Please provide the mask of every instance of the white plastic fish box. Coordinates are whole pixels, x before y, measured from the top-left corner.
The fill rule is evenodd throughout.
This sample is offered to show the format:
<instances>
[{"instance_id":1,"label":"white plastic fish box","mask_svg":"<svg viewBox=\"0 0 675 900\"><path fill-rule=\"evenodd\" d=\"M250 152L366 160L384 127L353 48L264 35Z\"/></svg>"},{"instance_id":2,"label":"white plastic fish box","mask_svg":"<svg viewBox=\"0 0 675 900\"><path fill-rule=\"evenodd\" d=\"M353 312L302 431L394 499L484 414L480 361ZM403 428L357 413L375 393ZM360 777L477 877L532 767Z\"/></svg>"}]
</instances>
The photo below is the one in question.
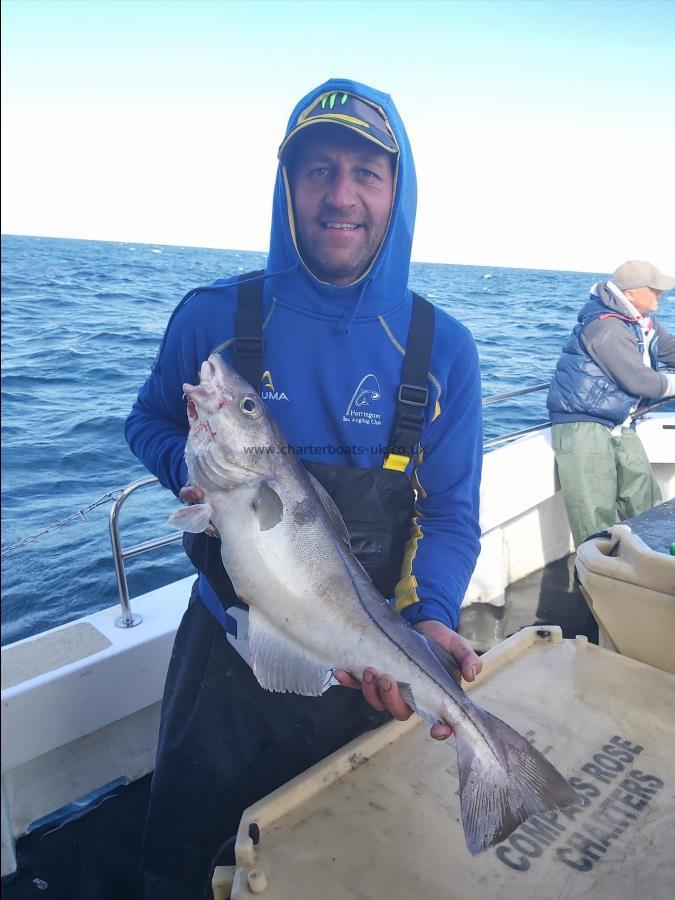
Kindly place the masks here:
<instances>
[{"instance_id":1,"label":"white plastic fish box","mask_svg":"<svg viewBox=\"0 0 675 900\"><path fill-rule=\"evenodd\" d=\"M586 639L563 640L559 627L526 628L483 656L484 670L474 686L467 686L474 699L528 737L568 778L580 797L579 807L527 821L500 845L472 858L466 847L460 819L455 741L435 742L416 716L405 723L394 722L356 740L250 808L242 818L235 847L236 869L216 869L216 900L230 896L239 900L260 894L269 900L513 900L592 897L596 900L673 900L675 887L675 676L588 643Z\"/></svg>"},{"instance_id":2,"label":"white plastic fish box","mask_svg":"<svg viewBox=\"0 0 675 900\"><path fill-rule=\"evenodd\" d=\"M669 554L670 542L675 540L675 500L653 509L649 514L661 528L663 537L657 550L648 545L638 533L633 533L627 524L613 525L610 538L595 538L580 545L577 551L576 568L584 596L598 624L600 645L675 674L675 557ZM671 895L675 898L675 884Z\"/></svg>"}]
</instances>

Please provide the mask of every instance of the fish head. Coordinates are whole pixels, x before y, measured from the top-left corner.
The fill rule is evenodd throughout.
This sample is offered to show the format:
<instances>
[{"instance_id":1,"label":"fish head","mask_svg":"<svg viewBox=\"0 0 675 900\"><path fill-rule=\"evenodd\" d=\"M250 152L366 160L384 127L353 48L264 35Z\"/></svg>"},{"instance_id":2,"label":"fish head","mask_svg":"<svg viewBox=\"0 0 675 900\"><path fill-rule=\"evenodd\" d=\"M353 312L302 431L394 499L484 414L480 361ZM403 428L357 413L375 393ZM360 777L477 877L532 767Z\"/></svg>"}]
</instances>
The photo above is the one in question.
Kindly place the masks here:
<instances>
[{"instance_id":1,"label":"fish head","mask_svg":"<svg viewBox=\"0 0 675 900\"><path fill-rule=\"evenodd\" d=\"M273 477L280 450L280 438L263 401L247 382L222 360L218 354L213 354L201 365L198 385L184 384L183 389L187 404L187 413L190 429L185 452L192 483L207 488L227 489L253 480Z\"/></svg>"}]
</instances>

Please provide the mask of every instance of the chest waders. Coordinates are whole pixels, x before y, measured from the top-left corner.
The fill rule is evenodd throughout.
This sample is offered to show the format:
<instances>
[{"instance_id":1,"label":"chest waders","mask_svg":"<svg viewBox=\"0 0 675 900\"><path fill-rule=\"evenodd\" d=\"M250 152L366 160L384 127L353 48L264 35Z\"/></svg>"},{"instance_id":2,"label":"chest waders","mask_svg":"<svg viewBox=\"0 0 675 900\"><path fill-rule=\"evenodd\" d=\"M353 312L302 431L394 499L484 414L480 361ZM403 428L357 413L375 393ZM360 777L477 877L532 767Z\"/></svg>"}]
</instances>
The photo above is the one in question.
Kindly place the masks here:
<instances>
[{"instance_id":1,"label":"chest waders","mask_svg":"<svg viewBox=\"0 0 675 900\"><path fill-rule=\"evenodd\" d=\"M419 440L429 399L428 372L434 333L434 312L432 303L413 293L413 310L397 399L395 417L389 440L388 453L381 467L366 469L308 461L302 463L331 495L342 515L349 533L352 550L383 597L391 597L399 579L402 559L414 511L414 491L405 470ZM235 317L234 362L238 373L256 389L262 376L264 354L262 281L248 281L261 273L255 272L240 276ZM201 597L229 634L236 636L237 624L225 610L237 602L233 586L222 565L219 539L202 534L185 533L183 542L186 553L198 570L204 574L221 604L221 609L214 608L214 598Z\"/></svg>"},{"instance_id":2,"label":"chest waders","mask_svg":"<svg viewBox=\"0 0 675 900\"><path fill-rule=\"evenodd\" d=\"M178 631L168 671L162 707L158 750L144 840L143 864L146 900L204 900L211 897L208 885L214 863L234 862L219 850L228 837L236 833L243 810L361 734L388 721L390 715L367 705L360 691L333 687L318 698L262 690L246 660L247 643L243 633L248 618L221 563L219 540L203 535L185 534L184 545L189 558L209 582L200 577ZM428 372L435 314L430 303L415 296L389 451L382 467L367 470L312 462L306 466L332 496L345 519L354 551L385 598L393 595L413 514L414 492L405 470L421 434L428 397ZM250 275L241 277L235 323L236 338L234 356L238 372L257 388L263 369L264 350L261 282L246 283Z\"/></svg>"}]
</instances>

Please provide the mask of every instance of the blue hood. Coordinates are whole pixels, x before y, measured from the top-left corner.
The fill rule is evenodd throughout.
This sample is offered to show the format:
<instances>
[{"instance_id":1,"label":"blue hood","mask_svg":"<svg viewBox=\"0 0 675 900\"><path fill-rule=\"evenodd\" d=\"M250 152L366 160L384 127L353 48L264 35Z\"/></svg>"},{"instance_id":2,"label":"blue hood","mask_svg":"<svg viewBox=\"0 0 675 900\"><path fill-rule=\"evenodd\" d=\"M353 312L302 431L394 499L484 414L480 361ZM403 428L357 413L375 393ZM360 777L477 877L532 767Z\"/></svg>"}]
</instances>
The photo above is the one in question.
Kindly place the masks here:
<instances>
[{"instance_id":1,"label":"blue hood","mask_svg":"<svg viewBox=\"0 0 675 900\"><path fill-rule=\"evenodd\" d=\"M400 148L395 193L389 225L382 245L371 268L354 284L339 287L322 282L314 276L301 259L292 236L287 192L285 167L279 163L275 186L269 254L265 272L274 295L282 302L310 313L339 320L344 330L348 331L352 321L370 319L400 305L408 298L407 286L416 209L416 179L412 153L403 124L390 97L365 85L345 79L331 79L313 90L300 100L290 117L286 134L292 130L300 113L318 96L329 91L349 92L368 100L383 108Z\"/></svg>"}]
</instances>

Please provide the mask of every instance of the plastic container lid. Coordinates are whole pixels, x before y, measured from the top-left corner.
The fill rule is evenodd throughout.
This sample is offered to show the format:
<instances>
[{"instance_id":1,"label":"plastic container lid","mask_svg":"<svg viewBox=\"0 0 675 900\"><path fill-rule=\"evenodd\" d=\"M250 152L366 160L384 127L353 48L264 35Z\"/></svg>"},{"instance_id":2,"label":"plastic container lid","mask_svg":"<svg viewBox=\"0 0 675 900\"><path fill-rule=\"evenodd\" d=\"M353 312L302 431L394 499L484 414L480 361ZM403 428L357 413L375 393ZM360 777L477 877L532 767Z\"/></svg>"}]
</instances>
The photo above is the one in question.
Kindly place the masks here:
<instances>
[{"instance_id":1,"label":"plastic container lid","mask_svg":"<svg viewBox=\"0 0 675 900\"><path fill-rule=\"evenodd\" d=\"M416 717L363 736L244 812L237 839L233 899L242 900L251 896L248 877L252 869L265 875L264 897L277 900L481 900L485 898L559 900L591 895L596 900L672 900L675 876L675 676L589 644L584 637L563 641L559 627L527 628L483 656L485 669L470 691L474 699L528 737L569 779L584 804L563 813L528 820L500 845L474 857L467 851L459 816L458 780L454 741L434 742ZM254 846L249 829L254 823L260 831L259 842Z\"/></svg>"}]
</instances>

